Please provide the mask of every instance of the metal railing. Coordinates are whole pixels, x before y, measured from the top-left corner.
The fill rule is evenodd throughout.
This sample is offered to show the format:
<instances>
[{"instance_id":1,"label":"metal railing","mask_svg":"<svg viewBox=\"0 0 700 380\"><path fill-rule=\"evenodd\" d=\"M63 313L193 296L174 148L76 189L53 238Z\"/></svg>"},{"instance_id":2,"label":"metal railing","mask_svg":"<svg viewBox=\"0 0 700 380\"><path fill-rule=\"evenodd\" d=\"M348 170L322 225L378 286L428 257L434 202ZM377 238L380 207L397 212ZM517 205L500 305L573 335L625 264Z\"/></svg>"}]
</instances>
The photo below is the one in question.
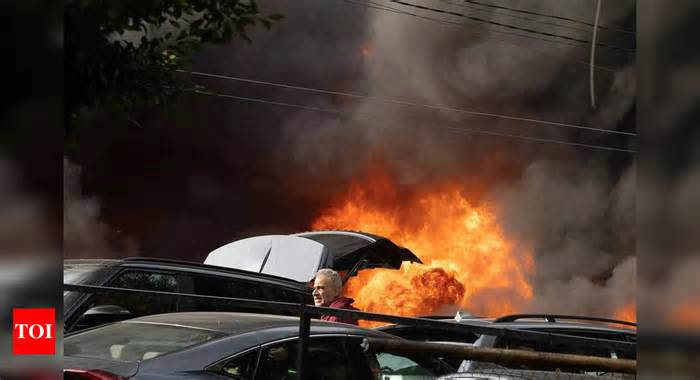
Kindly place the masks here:
<instances>
[{"instance_id":1,"label":"metal railing","mask_svg":"<svg viewBox=\"0 0 700 380\"><path fill-rule=\"evenodd\" d=\"M489 326L481 323L472 323L463 320L459 323L423 318L413 318L343 309L313 306L305 304L205 295L190 294L173 292L88 285L63 284L64 290L89 293L124 294L148 294L163 297L186 298L218 303L233 304L241 308L250 309L270 314L285 314L299 316L299 342L297 362L298 378L304 379L307 359L306 355L312 318L319 318L324 315L334 316L344 319L364 320L397 324L408 326L466 333L523 339L552 345L565 344L595 349L603 348L618 352L636 352L636 343L543 332L531 331ZM598 358L595 368L612 371L619 367L620 361L616 359ZM636 361L628 361L626 369L632 372L636 366ZM436 353L441 349L432 343L419 342L432 348ZM470 354L466 351L462 351L466 359Z\"/></svg>"}]
</instances>

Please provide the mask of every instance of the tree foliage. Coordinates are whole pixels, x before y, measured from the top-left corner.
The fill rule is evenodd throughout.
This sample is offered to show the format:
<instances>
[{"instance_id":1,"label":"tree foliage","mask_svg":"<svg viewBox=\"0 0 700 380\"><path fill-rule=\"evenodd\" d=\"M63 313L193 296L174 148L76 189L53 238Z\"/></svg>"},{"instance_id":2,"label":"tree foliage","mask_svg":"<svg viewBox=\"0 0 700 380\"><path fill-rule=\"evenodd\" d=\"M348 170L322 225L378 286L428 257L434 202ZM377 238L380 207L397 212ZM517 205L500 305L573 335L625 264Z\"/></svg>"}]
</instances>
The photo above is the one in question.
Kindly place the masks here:
<instances>
[{"instance_id":1,"label":"tree foliage","mask_svg":"<svg viewBox=\"0 0 700 380\"><path fill-rule=\"evenodd\" d=\"M256 0L69 0L65 9L66 89L66 111L69 118L66 124L70 128L81 109L106 107L127 108L143 105L162 104L183 89L183 84L175 80L175 70L186 68L193 54L207 43L223 44L230 43L236 36L251 42L248 32L250 28L259 25L269 29L274 22L283 17L277 14L261 16Z\"/></svg>"}]
</instances>

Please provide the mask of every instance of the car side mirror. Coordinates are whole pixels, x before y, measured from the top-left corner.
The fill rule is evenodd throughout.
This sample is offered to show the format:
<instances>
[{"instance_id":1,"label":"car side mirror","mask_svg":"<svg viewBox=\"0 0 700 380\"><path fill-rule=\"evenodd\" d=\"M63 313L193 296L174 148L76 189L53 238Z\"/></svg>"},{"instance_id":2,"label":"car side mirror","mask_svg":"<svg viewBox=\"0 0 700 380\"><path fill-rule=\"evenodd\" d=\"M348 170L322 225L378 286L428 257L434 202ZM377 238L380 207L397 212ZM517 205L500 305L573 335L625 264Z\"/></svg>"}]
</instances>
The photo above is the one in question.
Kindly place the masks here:
<instances>
[{"instance_id":1,"label":"car side mirror","mask_svg":"<svg viewBox=\"0 0 700 380\"><path fill-rule=\"evenodd\" d=\"M132 313L128 310L118 305L100 305L91 308L85 312L77 323L76 330L124 320L129 319L133 317Z\"/></svg>"}]
</instances>

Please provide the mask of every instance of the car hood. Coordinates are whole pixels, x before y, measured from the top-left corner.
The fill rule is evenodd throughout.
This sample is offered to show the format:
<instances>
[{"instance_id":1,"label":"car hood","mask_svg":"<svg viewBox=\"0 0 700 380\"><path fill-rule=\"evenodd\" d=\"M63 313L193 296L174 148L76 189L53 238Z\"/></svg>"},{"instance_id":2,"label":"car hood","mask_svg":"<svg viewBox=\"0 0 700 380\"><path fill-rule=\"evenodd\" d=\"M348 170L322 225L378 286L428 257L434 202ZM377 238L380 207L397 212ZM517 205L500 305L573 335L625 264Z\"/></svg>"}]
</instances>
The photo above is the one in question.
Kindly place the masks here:
<instances>
[{"instance_id":1,"label":"car hood","mask_svg":"<svg viewBox=\"0 0 700 380\"><path fill-rule=\"evenodd\" d=\"M204 263L208 264L269 274L292 279L301 282L311 281L319 269L327 268L346 272L346 278L364 269L377 268L399 269L403 261L423 263L412 251L397 245L387 238L367 233L348 231L314 231L290 235L267 235L253 237L232 242L216 249L209 254Z\"/></svg>"}]
</instances>

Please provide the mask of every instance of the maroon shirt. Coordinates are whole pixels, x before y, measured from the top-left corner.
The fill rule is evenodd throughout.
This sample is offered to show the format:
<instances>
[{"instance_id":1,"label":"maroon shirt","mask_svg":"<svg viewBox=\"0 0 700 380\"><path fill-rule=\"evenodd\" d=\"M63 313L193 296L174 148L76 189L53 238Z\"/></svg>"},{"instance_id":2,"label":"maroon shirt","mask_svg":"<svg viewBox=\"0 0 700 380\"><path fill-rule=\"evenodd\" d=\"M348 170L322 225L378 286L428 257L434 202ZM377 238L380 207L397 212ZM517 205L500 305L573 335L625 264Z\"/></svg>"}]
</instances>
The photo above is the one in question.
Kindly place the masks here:
<instances>
[{"instance_id":1,"label":"maroon shirt","mask_svg":"<svg viewBox=\"0 0 700 380\"><path fill-rule=\"evenodd\" d=\"M333 308L353 310L359 311L360 310L352 306L352 303L355 301L351 298L343 297L339 297L332 302L329 307ZM336 316L332 315L322 315L320 319L322 320L340 322L349 324L358 325L357 320L340 318Z\"/></svg>"}]
</instances>

